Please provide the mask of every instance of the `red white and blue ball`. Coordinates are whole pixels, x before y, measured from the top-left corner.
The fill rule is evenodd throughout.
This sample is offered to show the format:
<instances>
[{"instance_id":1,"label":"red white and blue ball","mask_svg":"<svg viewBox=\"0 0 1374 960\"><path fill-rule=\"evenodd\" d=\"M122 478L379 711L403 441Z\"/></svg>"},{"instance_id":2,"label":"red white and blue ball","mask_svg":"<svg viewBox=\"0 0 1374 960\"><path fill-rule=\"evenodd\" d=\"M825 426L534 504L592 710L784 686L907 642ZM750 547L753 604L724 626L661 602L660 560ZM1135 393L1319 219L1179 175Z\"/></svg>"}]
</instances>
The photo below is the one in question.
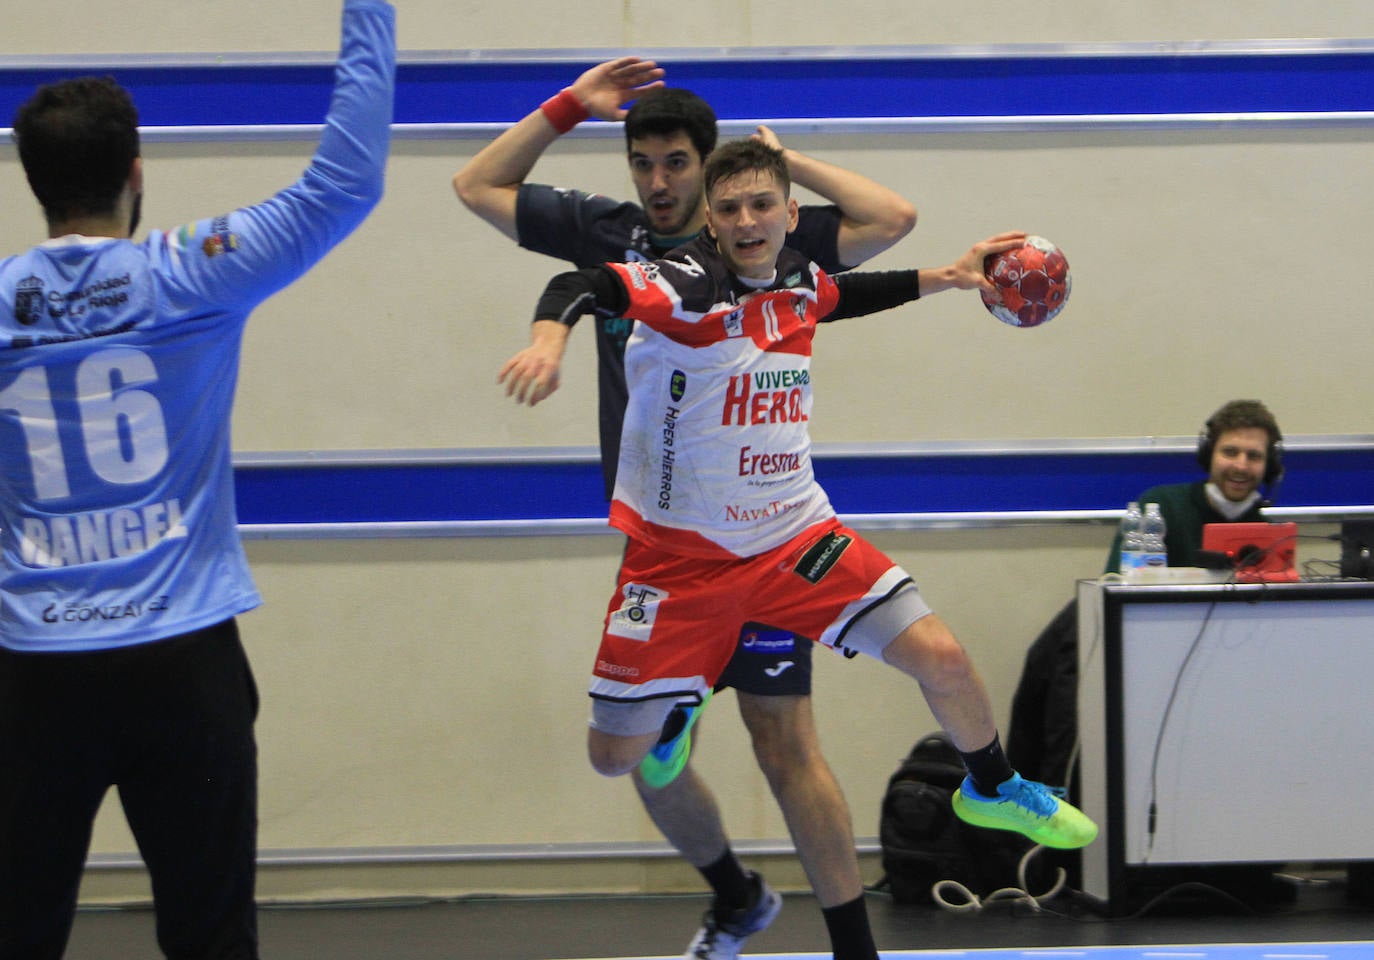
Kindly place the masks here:
<instances>
[{"instance_id":1,"label":"red white and blue ball","mask_svg":"<svg viewBox=\"0 0 1374 960\"><path fill-rule=\"evenodd\" d=\"M984 263L984 272L997 288L1000 299L983 291L981 295L985 306L997 319L1016 327L1034 327L1054 319L1066 304L1071 291L1071 276L1067 259L1055 244L1040 236L1028 236L1023 246L987 257Z\"/></svg>"}]
</instances>

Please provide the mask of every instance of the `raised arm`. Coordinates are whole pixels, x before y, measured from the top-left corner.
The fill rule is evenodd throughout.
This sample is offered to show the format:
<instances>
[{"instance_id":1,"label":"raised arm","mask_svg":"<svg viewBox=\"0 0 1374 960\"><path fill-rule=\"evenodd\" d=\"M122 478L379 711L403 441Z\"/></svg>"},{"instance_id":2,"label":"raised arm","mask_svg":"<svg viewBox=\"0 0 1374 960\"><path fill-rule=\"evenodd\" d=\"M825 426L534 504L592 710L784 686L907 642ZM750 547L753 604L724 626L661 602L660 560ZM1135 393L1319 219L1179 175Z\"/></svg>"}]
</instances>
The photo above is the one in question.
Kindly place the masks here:
<instances>
[{"instance_id":1,"label":"raised arm","mask_svg":"<svg viewBox=\"0 0 1374 960\"><path fill-rule=\"evenodd\" d=\"M173 282L185 285L185 295L219 304L255 304L298 278L354 230L382 198L390 139L396 62L395 9L385 0L344 0L342 7L342 37L333 93L319 144L307 168L297 182L264 201L212 219L203 220L162 238ZM182 250L201 251L202 256L182 255Z\"/></svg>"},{"instance_id":2,"label":"raised arm","mask_svg":"<svg viewBox=\"0 0 1374 960\"><path fill-rule=\"evenodd\" d=\"M630 56L604 62L584 72L570 87L565 88L487 145L452 177L453 186L462 203L511 239L518 240L516 225L516 200L519 189L542 154L561 135L589 116L609 121L623 120L626 112L624 105L647 90L662 85L663 70L652 61Z\"/></svg>"},{"instance_id":3,"label":"raised arm","mask_svg":"<svg viewBox=\"0 0 1374 960\"><path fill-rule=\"evenodd\" d=\"M837 205L842 217L838 239L838 251L841 262L847 266L855 266L880 253L907 235L916 225L917 211L911 203L893 191L862 175L784 147L770 128L761 125L753 136L783 152L792 181Z\"/></svg>"}]
</instances>

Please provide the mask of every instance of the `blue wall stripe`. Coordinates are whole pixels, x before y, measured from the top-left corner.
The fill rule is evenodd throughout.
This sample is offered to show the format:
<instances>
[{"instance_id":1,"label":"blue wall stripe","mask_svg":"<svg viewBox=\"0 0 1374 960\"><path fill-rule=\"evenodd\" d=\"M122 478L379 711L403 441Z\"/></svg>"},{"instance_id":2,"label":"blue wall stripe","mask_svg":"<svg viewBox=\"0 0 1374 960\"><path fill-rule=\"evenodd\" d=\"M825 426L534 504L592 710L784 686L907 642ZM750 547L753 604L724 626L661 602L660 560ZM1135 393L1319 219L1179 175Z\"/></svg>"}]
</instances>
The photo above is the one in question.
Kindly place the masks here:
<instances>
[{"instance_id":1,"label":"blue wall stripe","mask_svg":"<svg viewBox=\"0 0 1374 960\"><path fill-rule=\"evenodd\" d=\"M1336 47L1332 50L1169 54L940 56L936 55L688 57L662 60L673 84L693 89L711 101L723 120L803 118L946 117L1097 115L1101 116L1289 112L1360 112L1374 110L1374 51ZM332 82L332 66L322 63L241 63L170 65L86 61L46 68L27 58L18 66L0 61L0 125L6 125L36 85L78 72L112 74L134 92L144 126L317 124L324 116ZM487 60L403 62L398 70L397 123L508 123L516 121L594 60Z\"/></svg>"},{"instance_id":2,"label":"blue wall stripe","mask_svg":"<svg viewBox=\"0 0 1374 960\"><path fill-rule=\"evenodd\" d=\"M523 460L403 464L299 465L240 465L236 470L239 521L244 524L542 520L600 518L607 514L599 467L594 460ZM1176 452L816 455L816 472L840 514L875 514L1117 510L1146 487L1198 476L1191 454ZM1284 456L1288 471L1277 499L1279 507L1318 507L1374 504L1374 446L1343 450L1291 450Z\"/></svg>"}]
</instances>

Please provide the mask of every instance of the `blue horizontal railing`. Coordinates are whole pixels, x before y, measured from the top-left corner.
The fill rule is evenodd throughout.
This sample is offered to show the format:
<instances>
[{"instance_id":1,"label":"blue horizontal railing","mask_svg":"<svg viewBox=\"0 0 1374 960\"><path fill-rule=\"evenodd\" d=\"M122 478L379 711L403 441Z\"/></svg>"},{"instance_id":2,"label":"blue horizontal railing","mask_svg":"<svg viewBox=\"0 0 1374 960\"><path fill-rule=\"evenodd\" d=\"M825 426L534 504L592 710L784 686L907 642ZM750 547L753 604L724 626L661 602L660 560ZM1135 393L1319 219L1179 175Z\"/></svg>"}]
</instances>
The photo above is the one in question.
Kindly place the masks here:
<instances>
[{"instance_id":1,"label":"blue horizontal railing","mask_svg":"<svg viewBox=\"0 0 1374 960\"><path fill-rule=\"evenodd\" d=\"M235 462L239 519L248 536L354 536L493 535L594 532L603 528L607 510L598 461L593 450L532 450L503 451L243 456ZM1147 487L1198 476L1191 446L1180 442L1021 444L977 447L962 444L817 448L814 470L841 516L861 518L864 527L932 525L953 522L1003 523L1045 519L1067 521L1113 518L1127 501ZM1335 516L1374 508L1374 436L1290 444L1285 454L1286 476L1275 498L1278 509L1301 508Z\"/></svg>"},{"instance_id":2,"label":"blue horizontal railing","mask_svg":"<svg viewBox=\"0 0 1374 960\"><path fill-rule=\"evenodd\" d=\"M1374 41L1329 40L1170 44L1052 44L975 47L757 48L704 52L688 48L656 51L672 84L695 90L711 102L723 120L825 118L831 121L857 118L1244 115L1275 114L1363 114L1374 111ZM36 85L76 73L110 73L134 93L143 127L282 126L320 123L332 88L332 58L321 55L284 56L207 55L200 58L143 56L116 58L0 57L0 123L6 123ZM574 51L413 53L400 58L395 119L399 125L510 124L598 60L624 51Z\"/></svg>"}]
</instances>

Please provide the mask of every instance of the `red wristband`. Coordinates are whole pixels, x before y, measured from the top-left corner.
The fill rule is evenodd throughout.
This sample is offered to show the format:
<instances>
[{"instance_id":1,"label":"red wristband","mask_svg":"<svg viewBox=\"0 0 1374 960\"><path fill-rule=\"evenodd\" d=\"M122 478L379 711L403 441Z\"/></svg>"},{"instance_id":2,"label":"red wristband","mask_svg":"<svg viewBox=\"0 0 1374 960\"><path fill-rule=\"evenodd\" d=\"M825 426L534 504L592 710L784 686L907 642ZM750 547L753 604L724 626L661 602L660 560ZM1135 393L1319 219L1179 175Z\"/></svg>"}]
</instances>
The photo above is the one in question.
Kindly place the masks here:
<instances>
[{"instance_id":1,"label":"red wristband","mask_svg":"<svg viewBox=\"0 0 1374 960\"><path fill-rule=\"evenodd\" d=\"M579 123L589 118L590 114L569 88L566 88L540 105L540 110L560 134L565 134Z\"/></svg>"}]
</instances>

